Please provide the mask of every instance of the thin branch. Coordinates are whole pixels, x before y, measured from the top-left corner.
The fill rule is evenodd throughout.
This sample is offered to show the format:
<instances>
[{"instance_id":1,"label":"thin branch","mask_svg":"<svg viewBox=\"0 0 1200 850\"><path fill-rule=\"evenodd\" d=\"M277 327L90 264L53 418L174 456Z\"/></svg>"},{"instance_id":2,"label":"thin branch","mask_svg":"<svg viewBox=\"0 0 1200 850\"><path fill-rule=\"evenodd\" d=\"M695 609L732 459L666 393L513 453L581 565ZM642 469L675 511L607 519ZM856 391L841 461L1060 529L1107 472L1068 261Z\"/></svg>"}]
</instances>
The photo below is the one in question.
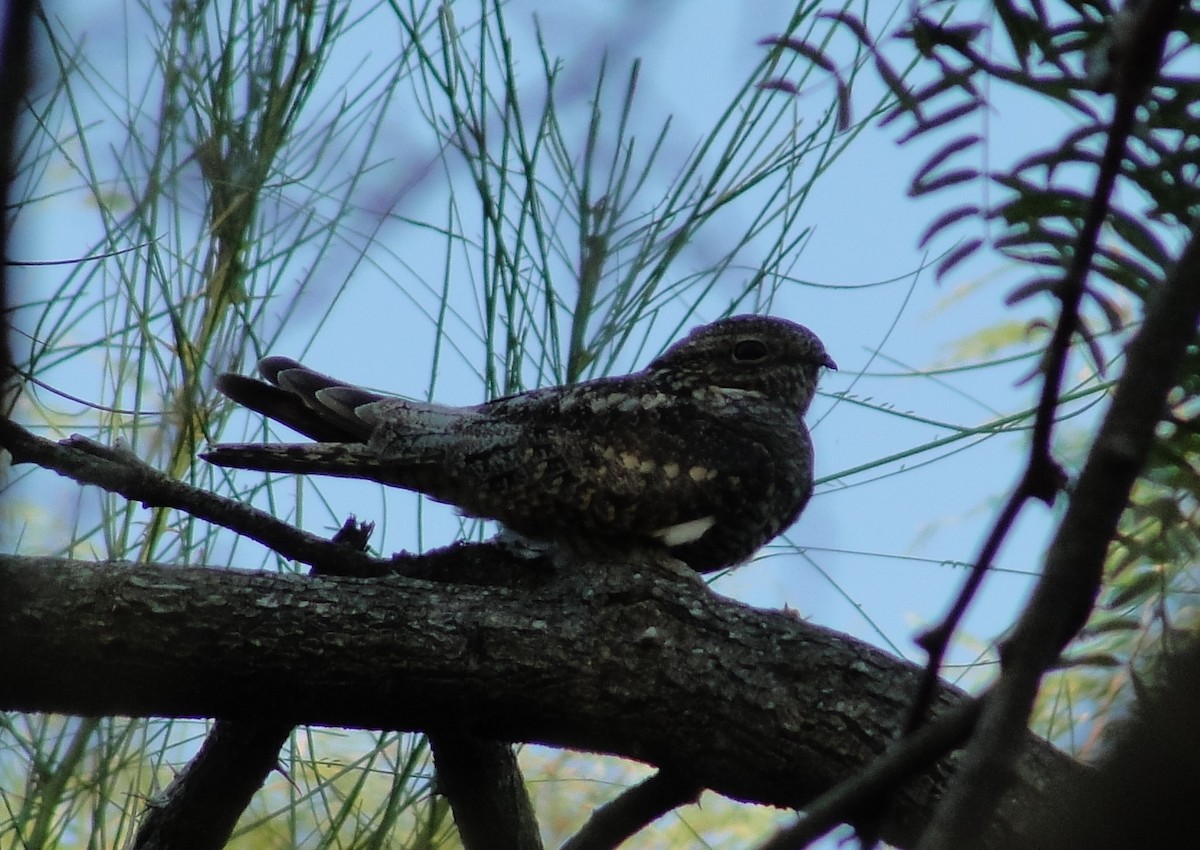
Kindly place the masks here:
<instances>
[{"instance_id":1,"label":"thin branch","mask_svg":"<svg viewBox=\"0 0 1200 850\"><path fill-rule=\"evenodd\" d=\"M1002 673L969 745L960 776L940 807L934 824L921 844L923 850L945 850L974 847L978 823L986 820L1006 786L1016 743L1023 734L1042 676L1086 620L1101 585L1104 560L1133 485L1144 466L1183 358L1195 338L1200 312L1200 229L1194 229L1191 241L1149 307L1142 328L1128 347L1124 372L1077 483L1075 491L1048 552L1043 574L1010 639L1001 646Z\"/></svg>"},{"instance_id":2,"label":"thin branch","mask_svg":"<svg viewBox=\"0 0 1200 850\"><path fill-rule=\"evenodd\" d=\"M535 587L547 578L545 553L502 538L484 545L454 546L417 556L403 553L381 560L347 547L337 538L331 541L303 531L248 505L167 477L126 451L102 445L77 435L57 443L37 436L11 421L0 416L0 447L10 451L13 464L33 463L84 484L97 486L148 506L171 507L259 541L286 558L309 564L319 574L364 577L399 575L434 582L450 582L484 586Z\"/></svg>"},{"instance_id":3,"label":"thin branch","mask_svg":"<svg viewBox=\"0 0 1200 850\"><path fill-rule=\"evenodd\" d=\"M991 568L993 562L1029 495L1024 487L1019 486L1009 497L992 527L970 572L946 616L935 627L918 636L917 643L929 654L921 682L905 725L905 734L909 734L920 728L924 722L939 680L942 663L951 638Z\"/></svg>"},{"instance_id":4,"label":"thin branch","mask_svg":"<svg viewBox=\"0 0 1200 850\"><path fill-rule=\"evenodd\" d=\"M1100 231L1108 215L1110 203L1128 140L1135 125L1135 114L1148 88L1159 70L1163 47L1181 0L1152 0L1141 9L1136 28L1121 62L1115 107L1096 184L1086 217L1072 251L1072 262L1055 291L1061 302L1059 317L1047 348L1042 370L1044 379L1034 420L1028 464L1021 479L992 528L971 573L945 618L921 637L920 644L929 653L926 682L936 678L951 639L1021 509L1031 498L1052 504L1066 477L1053 457L1051 443L1062 383L1073 339L1079 328L1079 312ZM912 710L907 727L916 729L928 709L924 701L929 689L924 687ZM1083 625L1083 619L1069 623L1071 635Z\"/></svg>"},{"instance_id":5,"label":"thin branch","mask_svg":"<svg viewBox=\"0 0 1200 850\"><path fill-rule=\"evenodd\" d=\"M483 740L470 735L430 733L428 737L435 765L438 791L448 799L463 847L467 850L542 850L540 832L513 747L506 743Z\"/></svg>"},{"instance_id":6,"label":"thin branch","mask_svg":"<svg viewBox=\"0 0 1200 850\"><path fill-rule=\"evenodd\" d=\"M174 508L256 540L284 557L308 564L329 575L380 576L392 571L392 564L298 529L257 508L169 478L148 465L128 451L107 447L77 435L58 442L39 437L6 418L0 417L0 446L11 452L13 464L33 463L84 484L97 486L148 506Z\"/></svg>"},{"instance_id":7,"label":"thin branch","mask_svg":"<svg viewBox=\"0 0 1200 850\"><path fill-rule=\"evenodd\" d=\"M659 771L639 784L626 790L615 799L596 810L576 835L563 844L560 850L614 850L624 841L659 817L678 807L696 802L703 788L670 769Z\"/></svg>"}]
</instances>

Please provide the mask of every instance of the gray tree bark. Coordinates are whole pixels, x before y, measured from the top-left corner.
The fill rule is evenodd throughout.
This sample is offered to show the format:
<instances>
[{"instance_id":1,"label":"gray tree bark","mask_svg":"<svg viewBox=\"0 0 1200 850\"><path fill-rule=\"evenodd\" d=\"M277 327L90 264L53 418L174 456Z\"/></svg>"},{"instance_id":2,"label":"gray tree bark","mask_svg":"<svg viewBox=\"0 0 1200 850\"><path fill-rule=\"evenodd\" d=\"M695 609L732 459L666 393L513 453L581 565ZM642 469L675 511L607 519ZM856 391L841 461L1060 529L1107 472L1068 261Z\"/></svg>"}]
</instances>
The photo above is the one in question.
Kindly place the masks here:
<instances>
[{"instance_id":1,"label":"gray tree bark","mask_svg":"<svg viewBox=\"0 0 1200 850\"><path fill-rule=\"evenodd\" d=\"M716 595L684 567L651 559L632 563L579 562L530 568L534 578L517 587L443 582L396 576L372 579L306 576L198 567L87 563L60 559L2 556L0 568L0 709L98 715L272 719L285 723L462 734L495 741L530 742L617 755L649 763L735 799L798 808L874 760L895 739L920 674L917 667L863 643L780 612L755 609ZM944 759L891 796L883 837L903 846L918 833L954 768ZM1074 763L1031 735L1003 821L1015 822L1046 781L1077 770ZM458 546L439 555L446 560L505 559L502 549ZM947 684L938 693L935 716L967 699Z\"/></svg>"}]
</instances>

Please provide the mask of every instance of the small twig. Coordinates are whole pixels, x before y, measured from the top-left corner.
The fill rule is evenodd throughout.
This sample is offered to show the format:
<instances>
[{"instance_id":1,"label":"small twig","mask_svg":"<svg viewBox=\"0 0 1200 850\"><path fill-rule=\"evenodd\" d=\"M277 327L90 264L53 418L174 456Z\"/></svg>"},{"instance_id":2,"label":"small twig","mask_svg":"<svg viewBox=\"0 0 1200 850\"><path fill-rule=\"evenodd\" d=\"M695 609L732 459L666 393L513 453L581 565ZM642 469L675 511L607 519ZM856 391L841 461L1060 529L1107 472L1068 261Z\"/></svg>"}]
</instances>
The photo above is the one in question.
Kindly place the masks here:
<instances>
[{"instance_id":1,"label":"small twig","mask_svg":"<svg viewBox=\"0 0 1200 850\"><path fill-rule=\"evenodd\" d=\"M950 610L941 622L918 637L917 642L927 653L928 658L905 724L904 734L908 735L922 726L940 680L940 670L952 636L992 565L1002 543L1007 536L1028 496L1019 486L1010 496L990 532L963 586L960 590Z\"/></svg>"},{"instance_id":2,"label":"small twig","mask_svg":"<svg viewBox=\"0 0 1200 850\"><path fill-rule=\"evenodd\" d=\"M258 541L283 556L312 566L324 575L379 576L392 572L390 563L298 529L257 508L169 478L127 452L105 446L78 436L56 442L39 437L7 419L0 418L0 446L11 452L14 464L33 463L84 484L94 485L147 506L175 508Z\"/></svg>"},{"instance_id":3,"label":"small twig","mask_svg":"<svg viewBox=\"0 0 1200 850\"><path fill-rule=\"evenodd\" d=\"M703 788L668 769L663 769L635 786L626 790L613 800L596 810L577 833L561 846L560 850L614 850L624 841L659 817L680 806L696 802Z\"/></svg>"}]
</instances>

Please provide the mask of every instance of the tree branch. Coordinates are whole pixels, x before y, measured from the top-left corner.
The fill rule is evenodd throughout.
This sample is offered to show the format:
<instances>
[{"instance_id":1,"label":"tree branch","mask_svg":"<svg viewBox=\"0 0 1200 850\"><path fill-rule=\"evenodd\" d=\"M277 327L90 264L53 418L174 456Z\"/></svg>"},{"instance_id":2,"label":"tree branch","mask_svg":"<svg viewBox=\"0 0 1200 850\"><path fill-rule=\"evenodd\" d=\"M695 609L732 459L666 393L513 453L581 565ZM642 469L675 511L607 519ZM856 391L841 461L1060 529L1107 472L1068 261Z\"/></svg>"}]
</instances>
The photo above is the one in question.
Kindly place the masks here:
<instances>
[{"instance_id":1,"label":"tree branch","mask_svg":"<svg viewBox=\"0 0 1200 850\"><path fill-rule=\"evenodd\" d=\"M288 723L249 720L239 721L219 720L207 736L200 750L188 765L172 782L163 796L151 802L137 832L135 850L209 850L224 847L240 816L278 762L278 754L294 726Z\"/></svg>"},{"instance_id":2,"label":"tree branch","mask_svg":"<svg viewBox=\"0 0 1200 850\"><path fill-rule=\"evenodd\" d=\"M506 743L484 740L469 735L432 733L428 736L436 770L437 790L448 798L464 850L543 850L539 828L512 746Z\"/></svg>"},{"instance_id":3,"label":"tree branch","mask_svg":"<svg viewBox=\"0 0 1200 850\"><path fill-rule=\"evenodd\" d=\"M151 804L140 824L134 840L134 850L220 850L227 842L239 818L271 771L277 767L279 750L287 740L293 727L289 724L268 720L220 720L209 731L201 748L184 769L172 781L160 798ZM351 552L363 552L374 525L351 520L345 522L331 541Z\"/></svg>"},{"instance_id":4,"label":"tree branch","mask_svg":"<svg viewBox=\"0 0 1200 850\"><path fill-rule=\"evenodd\" d=\"M33 463L83 484L92 484L148 506L175 508L254 539L285 557L311 565L328 574L371 576L382 575L390 570L388 563L296 528L252 506L175 480L154 469L129 452L111 448L77 435L58 442L39 437L0 415L0 446L11 452L13 464Z\"/></svg>"},{"instance_id":5,"label":"tree branch","mask_svg":"<svg viewBox=\"0 0 1200 850\"><path fill-rule=\"evenodd\" d=\"M595 811L577 834L562 845L561 850L615 850L622 842L659 817L677 807L695 802L703 789L667 771L659 771L647 779L623 792L616 798Z\"/></svg>"},{"instance_id":6,"label":"tree branch","mask_svg":"<svg viewBox=\"0 0 1200 850\"><path fill-rule=\"evenodd\" d=\"M393 576L369 580L185 567L109 565L0 556L0 644L0 709L79 714L260 719L268 706L280 723L427 731L610 753L653 764L733 798L798 808L871 762L898 733L920 671L868 645L778 612L761 611L716 596L686 568L651 560L624 563L578 562L540 571L544 580L529 587L454 585ZM953 766L945 760L901 789L882 835L903 846L925 823L930 795L939 795ZM1005 816L1015 819L1044 777L1070 771L1074 762L1026 734L1023 782ZM437 557L478 562L503 554L501 546L456 546ZM966 699L957 689L941 687L935 716Z\"/></svg>"},{"instance_id":7,"label":"tree branch","mask_svg":"<svg viewBox=\"0 0 1200 850\"><path fill-rule=\"evenodd\" d=\"M1194 344L1200 313L1200 230L1195 229L1179 261L1150 302L1143 325L1127 349L1125 370L1077 482L1073 496L1048 551L1043 574L1010 639L1001 648L1002 674L969 745L961 777L943 804L922 846L930 849L975 847L976 828L1007 785L1013 747L1022 737L1042 676L1087 619L1100 587L1106 554L1136 478L1141 473L1189 345ZM1152 2L1142 11L1151 15L1158 6Z\"/></svg>"}]
</instances>

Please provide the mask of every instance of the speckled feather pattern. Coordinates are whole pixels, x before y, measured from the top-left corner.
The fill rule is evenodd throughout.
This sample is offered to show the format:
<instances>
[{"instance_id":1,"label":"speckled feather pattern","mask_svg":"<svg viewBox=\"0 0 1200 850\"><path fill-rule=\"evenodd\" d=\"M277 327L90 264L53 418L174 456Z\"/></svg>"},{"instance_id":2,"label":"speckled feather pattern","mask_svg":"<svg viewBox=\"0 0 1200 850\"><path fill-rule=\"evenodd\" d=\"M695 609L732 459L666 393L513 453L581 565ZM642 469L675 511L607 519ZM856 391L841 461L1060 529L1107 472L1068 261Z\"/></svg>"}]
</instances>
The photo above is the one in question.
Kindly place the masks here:
<instances>
[{"instance_id":1,"label":"speckled feather pattern","mask_svg":"<svg viewBox=\"0 0 1200 850\"><path fill-rule=\"evenodd\" d=\"M419 491L473 515L496 519L518 533L542 540L602 540L609 544L662 545L700 572L742 562L796 519L812 493L812 443L803 421L822 367L835 367L818 338L804 327L775 317L737 316L698 328L641 371L629 375L537 390L469 407L457 408L383 396L336 381L284 358L268 358L259 367L269 383L223 375L218 386L235 400L325 442L283 445L218 445L204 457L224 466L365 478Z\"/></svg>"}]
</instances>

